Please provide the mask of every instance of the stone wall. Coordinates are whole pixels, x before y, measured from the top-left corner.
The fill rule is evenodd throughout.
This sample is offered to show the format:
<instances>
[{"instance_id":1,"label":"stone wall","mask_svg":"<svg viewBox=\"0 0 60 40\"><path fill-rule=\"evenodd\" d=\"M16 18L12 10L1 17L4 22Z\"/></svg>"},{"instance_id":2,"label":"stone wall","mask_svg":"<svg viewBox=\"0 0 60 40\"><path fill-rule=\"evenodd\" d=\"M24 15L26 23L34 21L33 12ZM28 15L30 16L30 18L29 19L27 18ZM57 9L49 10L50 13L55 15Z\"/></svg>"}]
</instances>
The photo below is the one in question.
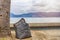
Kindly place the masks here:
<instances>
[{"instance_id":1,"label":"stone wall","mask_svg":"<svg viewBox=\"0 0 60 40\"><path fill-rule=\"evenodd\" d=\"M0 0L0 37L5 36L11 35L10 34L10 21L9 23L10 19L10 0Z\"/></svg>"}]
</instances>

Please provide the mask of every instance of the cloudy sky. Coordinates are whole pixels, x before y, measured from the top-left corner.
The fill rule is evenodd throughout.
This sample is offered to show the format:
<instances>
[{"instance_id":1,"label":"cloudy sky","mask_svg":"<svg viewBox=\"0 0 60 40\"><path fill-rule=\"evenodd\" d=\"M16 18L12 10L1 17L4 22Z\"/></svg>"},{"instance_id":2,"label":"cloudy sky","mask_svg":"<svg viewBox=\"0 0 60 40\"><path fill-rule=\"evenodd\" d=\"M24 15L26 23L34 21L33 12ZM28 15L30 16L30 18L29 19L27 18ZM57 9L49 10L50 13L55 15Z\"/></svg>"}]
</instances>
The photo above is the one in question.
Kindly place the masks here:
<instances>
[{"instance_id":1,"label":"cloudy sky","mask_svg":"<svg viewBox=\"0 0 60 40\"><path fill-rule=\"evenodd\" d=\"M16 15L24 13L26 12L31 8L32 0L11 0L11 12L15 13ZM17 13L18 14L16 14L16 13Z\"/></svg>"},{"instance_id":2,"label":"cloudy sky","mask_svg":"<svg viewBox=\"0 0 60 40\"><path fill-rule=\"evenodd\" d=\"M41 11L42 12L55 12L60 11L60 0L11 0L11 12L12 12L17 15L28 12L37 12L35 11L39 12Z\"/></svg>"},{"instance_id":3,"label":"cloudy sky","mask_svg":"<svg viewBox=\"0 0 60 40\"><path fill-rule=\"evenodd\" d=\"M11 0L11 13L13 13L17 15L29 12L37 12L35 11L39 12L41 11L42 12L55 12L60 11L60 0ZM54 18L25 18L28 23L46 23L55 22L53 23L57 22L60 22L60 18L56 18L58 17ZM14 18L16 19L12 18L10 19L11 23L14 23L18 21L19 20L21 19L19 18ZM51 19L52 19L52 20L51 21ZM37 20L37 21L36 22L36 20Z\"/></svg>"}]
</instances>

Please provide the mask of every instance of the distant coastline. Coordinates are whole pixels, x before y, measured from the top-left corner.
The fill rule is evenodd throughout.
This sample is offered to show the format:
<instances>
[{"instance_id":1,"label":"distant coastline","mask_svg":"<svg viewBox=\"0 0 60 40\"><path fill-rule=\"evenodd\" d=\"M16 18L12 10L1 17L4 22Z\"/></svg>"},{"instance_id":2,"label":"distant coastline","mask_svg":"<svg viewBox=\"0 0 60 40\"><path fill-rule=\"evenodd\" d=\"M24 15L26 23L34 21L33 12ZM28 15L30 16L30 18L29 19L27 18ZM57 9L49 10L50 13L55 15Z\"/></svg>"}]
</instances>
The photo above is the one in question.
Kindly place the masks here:
<instances>
[{"instance_id":1,"label":"distant coastline","mask_svg":"<svg viewBox=\"0 0 60 40\"><path fill-rule=\"evenodd\" d=\"M14 17L12 18L17 17L15 18L20 17L25 17L23 18L28 17L60 17L60 12L32 12L30 13L26 13L19 15L15 15L14 13L10 13L10 17Z\"/></svg>"}]
</instances>

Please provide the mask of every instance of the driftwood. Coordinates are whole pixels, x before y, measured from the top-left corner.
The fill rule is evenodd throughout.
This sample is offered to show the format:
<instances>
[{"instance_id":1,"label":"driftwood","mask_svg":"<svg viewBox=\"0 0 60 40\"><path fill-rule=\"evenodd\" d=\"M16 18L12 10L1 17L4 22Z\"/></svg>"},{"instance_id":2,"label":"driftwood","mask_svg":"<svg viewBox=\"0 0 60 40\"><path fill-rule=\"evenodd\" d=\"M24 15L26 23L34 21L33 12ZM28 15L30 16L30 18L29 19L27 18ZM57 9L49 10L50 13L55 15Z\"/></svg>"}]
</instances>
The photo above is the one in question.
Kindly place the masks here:
<instances>
[{"instance_id":1,"label":"driftwood","mask_svg":"<svg viewBox=\"0 0 60 40\"><path fill-rule=\"evenodd\" d=\"M21 20L14 24L16 34L16 38L22 39L25 38L31 37L31 34L29 26L25 21L26 20L22 18Z\"/></svg>"}]
</instances>

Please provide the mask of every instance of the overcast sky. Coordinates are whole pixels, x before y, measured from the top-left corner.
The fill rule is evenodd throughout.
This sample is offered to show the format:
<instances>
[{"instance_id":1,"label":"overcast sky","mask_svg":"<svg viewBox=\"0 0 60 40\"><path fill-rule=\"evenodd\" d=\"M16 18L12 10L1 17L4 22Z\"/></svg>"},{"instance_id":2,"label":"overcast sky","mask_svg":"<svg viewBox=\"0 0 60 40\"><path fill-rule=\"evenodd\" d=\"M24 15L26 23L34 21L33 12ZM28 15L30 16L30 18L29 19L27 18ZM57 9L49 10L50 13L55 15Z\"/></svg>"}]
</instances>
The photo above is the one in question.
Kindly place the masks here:
<instances>
[{"instance_id":1,"label":"overcast sky","mask_svg":"<svg viewBox=\"0 0 60 40\"><path fill-rule=\"evenodd\" d=\"M11 12L17 15L22 14L27 12L36 11L40 12L41 11L45 12L49 12L56 11L54 12L59 11L60 11L60 0L11 0ZM59 22L60 24L60 18L50 18L46 17L48 18L26 18L26 22L31 23L49 23L54 22L52 23ZM17 19L12 18L10 19L11 23L15 23L17 21L21 19L17 18ZM51 19L52 19L52 20L51 21ZM36 20L37 20L37 21L36 22Z\"/></svg>"},{"instance_id":2,"label":"overcast sky","mask_svg":"<svg viewBox=\"0 0 60 40\"><path fill-rule=\"evenodd\" d=\"M46 12L55 12L53 11L57 12L55 11L60 11L60 1L58 0L11 0L11 12L17 15L29 12L34 11L36 11L41 12L39 11Z\"/></svg>"}]
</instances>

